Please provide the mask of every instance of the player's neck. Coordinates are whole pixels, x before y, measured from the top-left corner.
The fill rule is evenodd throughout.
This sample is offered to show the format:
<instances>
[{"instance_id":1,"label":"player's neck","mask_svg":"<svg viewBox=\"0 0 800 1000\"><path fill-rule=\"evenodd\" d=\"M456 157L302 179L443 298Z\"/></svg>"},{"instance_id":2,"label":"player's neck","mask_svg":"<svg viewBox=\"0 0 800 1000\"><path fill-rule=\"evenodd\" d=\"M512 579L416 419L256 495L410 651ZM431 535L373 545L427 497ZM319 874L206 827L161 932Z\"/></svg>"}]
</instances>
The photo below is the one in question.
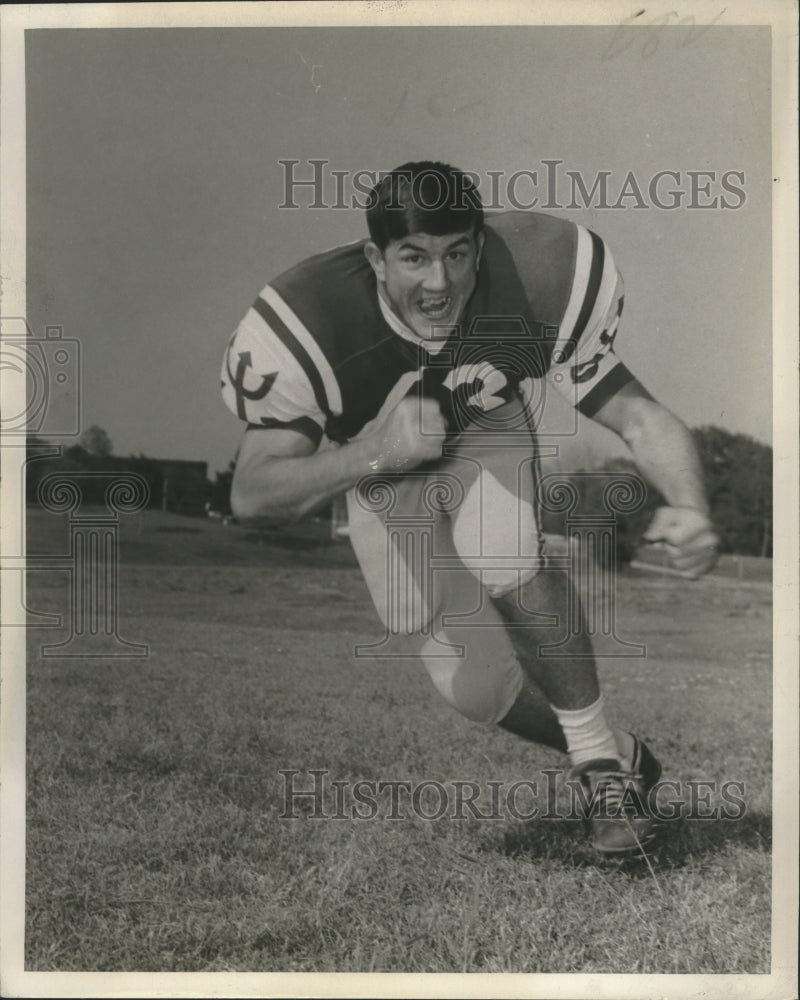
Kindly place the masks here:
<instances>
[{"instance_id":1,"label":"player's neck","mask_svg":"<svg viewBox=\"0 0 800 1000\"><path fill-rule=\"evenodd\" d=\"M379 283L377 287L379 304L383 317L391 329L401 337L417 345L424 343L428 352L435 353L445 344L445 338L438 338L431 340L424 340L412 329L404 323L394 310L384 287Z\"/></svg>"}]
</instances>

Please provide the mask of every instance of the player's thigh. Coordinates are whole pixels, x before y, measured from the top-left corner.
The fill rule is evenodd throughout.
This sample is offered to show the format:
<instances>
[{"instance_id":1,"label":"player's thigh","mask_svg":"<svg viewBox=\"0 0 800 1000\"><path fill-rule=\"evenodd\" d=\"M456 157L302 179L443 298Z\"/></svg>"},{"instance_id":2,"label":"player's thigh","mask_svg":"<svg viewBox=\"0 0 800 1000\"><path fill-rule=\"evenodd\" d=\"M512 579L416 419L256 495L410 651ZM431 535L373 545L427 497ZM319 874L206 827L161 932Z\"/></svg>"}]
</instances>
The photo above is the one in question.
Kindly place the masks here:
<instances>
[{"instance_id":1,"label":"player's thigh","mask_svg":"<svg viewBox=\"0 0 800 1000\"><path fill-rule=\"evenodd\" d=\"M402 652L419 654L437 690L456 710L475 722L496 723L508 713L522 686L522 674L503 621L479 578L462 564L453 540L451 518L442 510L464 501L459 483L450 472L439 469L429 474L377 480L349 496L350 536L373 600L389 636L402 642Z\"/></svg>"},{"instance_id":2,"label":"player's thigh","mask_svg":"<svg viewBox=\"0 0 800 1000\"><path fill-rule=\"evenodd\" d=\"M451 526L436 499L437 482L424 471L367 477L346 495L350 539L375 607L383 623L390 633L409 637L423 633L436 615L436 597L433 586L434 560L437 551L453 556L454 552L450 538Z\"/></svg>"},{"instance_id":3,"label":"player's thigh","mask_svg":"<svg viewBox=\"0 0 800 1000\"><path fill-rule=\"evenodd\" d=\"M522 404L515 401L499 410L504 419L498 423L503 433L480 428L464 432L451 448L443 469L457 477L462 486L464 498L452 515L452 536L459 558L494 596L500 596L529 581L543 564L543 542L535 500L538 469L535 436L524 418Z\"/></svg>"}]
</instances>

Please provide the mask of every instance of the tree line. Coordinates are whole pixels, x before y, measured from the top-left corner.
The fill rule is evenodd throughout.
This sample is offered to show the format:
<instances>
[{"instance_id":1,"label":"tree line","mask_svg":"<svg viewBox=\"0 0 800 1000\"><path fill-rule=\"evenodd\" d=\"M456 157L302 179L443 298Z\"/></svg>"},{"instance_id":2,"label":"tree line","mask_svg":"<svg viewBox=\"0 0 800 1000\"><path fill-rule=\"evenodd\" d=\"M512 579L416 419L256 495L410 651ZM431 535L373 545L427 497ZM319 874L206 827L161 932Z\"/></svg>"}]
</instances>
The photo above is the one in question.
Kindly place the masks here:
<instances>
[{"instance_id":1,"label":"tree line","mask_svg":"<svg viewBox=\"0 0 800 1000\"><path fill-rule=\"evenodd\" d=\"M149 491L148 507L189 515L205 515L214 489L213 484L208 481L206 464L201 462L173 461L152 458L143 454L124 456L114 455L111 439L103 428L93 425L82 434L76 444L59 448L56 455L52 443L36 436L29 436L27 442L28 453L25 473L27 503L36 503L40 483L48 475L59 473L67 476L91 473L134 472L146 481ZM80 485L85 503L104 504L107 478L84 476Z\"/></svg>"},{"instance_id":2,"label":"tree line","mask_svg":"<svg viewBox=\"0 0 800 1000\"><path fill-rule=\"evenodd\" d=\"M692 431L701 463L711 510L711 518L719 535L721 552L772 558L773 536L772 448L744 434L735 434L715 426L703 426ZM643 483L644 500L633 512L616 515L616 556L618 565L628 563L635 555L656 508L667 503L659 491ZM637 474L633 463L623 458L606 463L597 470L602 475L592 476L564 474L561 478L572 486L579 498L574 511L583 514L603 511L603 491L613 473ZM543 530L561 535L566 529L567 514L543 511Z\"/></svg>"},{"instance_id":3,"label":"tree line","mask_svg":"<svg viewBox=\"0 0 800 1000\"><path fill-rule=\"evenodd\" d=\"M750 437L714 426L705 426L692 430L706 481L713 521L721 539L721 552L770 557L773 549L772 518L772 448ZM134 471L142 475L150 487L150 505L182 513L204 514L210 510L224 516L230 516L230 490L236 461L231 461L225 470L217 471L213 481L196 475L179 477L173 474L171 487L165 484L169 463L142 455L116 456L107 432L94 425L82 434L77 444L64 449L59 456L35 457L49 443L33 436L29 440L30 459L26 467L27 500L34 503L39 480L49 472ZM643 503L629 514L617 514L617 561L622 564L632 559L655 509L666 502L657 491L647 486ZM602 512L605 477L565 473L563 477L577 493L580 513ZM543 512L543 530L561 535L566 528L566 513ZM601 466L600 473L636 473L633 464L623 459ZM184 463L187 467L203 463Z\"/></svg>"}]
</instances>

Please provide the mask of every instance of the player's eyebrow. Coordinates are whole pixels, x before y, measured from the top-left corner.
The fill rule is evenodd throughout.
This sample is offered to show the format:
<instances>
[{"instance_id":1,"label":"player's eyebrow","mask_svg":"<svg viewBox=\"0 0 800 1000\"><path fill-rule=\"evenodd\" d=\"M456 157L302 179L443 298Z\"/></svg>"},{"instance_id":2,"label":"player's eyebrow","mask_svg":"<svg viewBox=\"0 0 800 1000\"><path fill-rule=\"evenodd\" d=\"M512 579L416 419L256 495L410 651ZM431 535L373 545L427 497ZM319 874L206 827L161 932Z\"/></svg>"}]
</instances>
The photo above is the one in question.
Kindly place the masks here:
<instances>
[{"instance_id":1,"label":"player's eyebrow","mask_svg":"<svg viewBox=\"0 0 800 1000\"><path fill-rule=\"evenodd\" d=\"M466 234L459 237L444 248L444 252L449 252L466 244L468 245L470 241L470 236ZM411 242L406 241L401 243L398 249L399 251L406 250L413 250L419 253L428 253L427 249Z\"/></svg>"}]
</instances>

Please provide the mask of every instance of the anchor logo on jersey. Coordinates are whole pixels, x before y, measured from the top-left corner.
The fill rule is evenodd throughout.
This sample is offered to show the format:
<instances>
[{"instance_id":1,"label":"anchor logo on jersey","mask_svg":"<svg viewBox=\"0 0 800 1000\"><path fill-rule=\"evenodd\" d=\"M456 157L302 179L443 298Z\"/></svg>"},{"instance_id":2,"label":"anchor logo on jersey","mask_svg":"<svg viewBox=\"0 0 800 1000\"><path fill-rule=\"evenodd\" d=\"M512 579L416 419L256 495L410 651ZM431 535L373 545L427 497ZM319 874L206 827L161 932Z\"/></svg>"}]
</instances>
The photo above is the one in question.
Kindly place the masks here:
<instances>
[{"instance_id":1,"label":"anchor logo on jersey","mask_svg":"<svg viewBox=\"0 0 800 1000\"><path fill-rule=\"evenodd\" d=\"M277 377L278 371L257 376L261 383L254 388L246 388L245 383L248 370L252 370L252 359L250 351L243 351L238 353L238 361L235 374L231 368L231 353L229 349L227 364L227 373L236 395L237 416L242 420L247 420L245 405L246 400L261 400L268 394Z\"/></svg>"}]
</instances>

